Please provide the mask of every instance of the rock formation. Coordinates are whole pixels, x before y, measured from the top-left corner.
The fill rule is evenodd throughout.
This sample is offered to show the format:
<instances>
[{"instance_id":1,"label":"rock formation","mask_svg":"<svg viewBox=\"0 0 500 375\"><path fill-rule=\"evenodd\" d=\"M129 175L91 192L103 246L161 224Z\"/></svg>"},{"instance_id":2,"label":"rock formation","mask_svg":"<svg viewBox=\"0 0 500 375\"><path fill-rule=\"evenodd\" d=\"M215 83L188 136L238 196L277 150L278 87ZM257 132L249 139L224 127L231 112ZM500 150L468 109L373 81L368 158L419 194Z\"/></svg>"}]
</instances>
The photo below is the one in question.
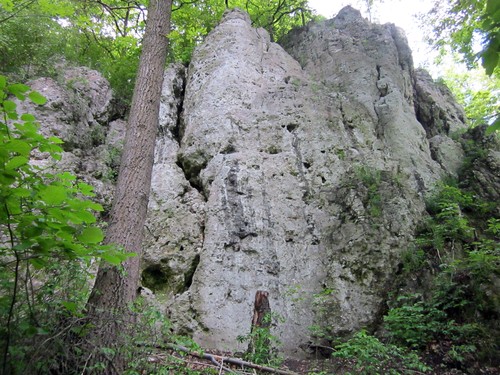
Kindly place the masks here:
<instances>
[{"instance_id":1,"label":"rock formation","mask_svg":"<svg viewBox=\"0 0 500 375\"><path fill-rule=\"evenodd\" d=\"M112 91L109 83L96 71L84 67L71 68L61 68L61 73L57 79L49 78L40 78L28 83L32 89L37 91L47 98L47 103L43 106L37 106L27 101L18 103L18 111L34 114L41 126L41 133L45 135L54 135L64 140L62 159L57 168L71 171L90 184L95 187L98 198L106 208L110 208L114 189L113 185L117 174L125 130L125 121L115 118L115 113L112 102ZM38 163L47 164L46 155L40 155Z\"/></svg>"},{"instance_id":2,"label":"rock formation","mask_svg":"<svg viewBox=\"0 0 500 375\"><path fill-rule=\"evenodd\" d=\"M184 332L191 333L204 347L238 348L237 336L250 332L253 296L257 290L268 290L273 311L285 320L274 329L287 353L299 354L311 340L310 326L330 327L332 335L349 332L378 321L402 252L408 248L424 210L422 195L441 177L457 172L461 148L448 137L449 131L464 129L464 114L452 100L449 92L442 91L423 73L413 71L411 53L402 32L393 25L373 25L362 18L357 10L347 7L336 18L292 32L283 43L286 49L272 42L264 29L252 29L248 15L238 10L227 12L220 24L196 50L186 73L182 104L166 99L181 91L182 69L174 68L166 75L164 111L167 125L158 142L144 273L144 284L165 297L169 317Z\"/></svg>"},{"instance_id":3,"label":"rock formation","mask_svg":"<svg viewBox=\"0 0 500 375\"><path fill-rule=\"evenodd\" d=\"M456 176L463 162L463 149L449 135L465 130L465 116L447 89L434 83L427 73L413 69L411 53L402 31L393 25L372 25L355 10L347 6L332 20L311 24L288 35L282 46L271 42L266 30L252 28L248 14L238 10L227 11L221 22L195 51L188 69L176 64L166 70L146 234L142 280L143 286L152 290L179 332L191 334L203 347L234 350L247 348L236 337L250 333L255 291L268 291L271 309L285 321L273 328L287 354L303 355L315 339L309 328L319 326L336 336L377 324L385 308L385 301L400 267L401 255L412 242L415 229L425 214L424 196L443 176ZM59 82L45 79L30 84L49 98L49 105L35 111L39 120L66 140L65 165L95 184L102 198L108 202L123 132L123 121L112 121L109 85L92 71L81 69ZM495 194L494 183L498 184L498 152L491 152L491 165L481 165L473 179L484 182L484 195Z\"/></svg>"}]
</instances>

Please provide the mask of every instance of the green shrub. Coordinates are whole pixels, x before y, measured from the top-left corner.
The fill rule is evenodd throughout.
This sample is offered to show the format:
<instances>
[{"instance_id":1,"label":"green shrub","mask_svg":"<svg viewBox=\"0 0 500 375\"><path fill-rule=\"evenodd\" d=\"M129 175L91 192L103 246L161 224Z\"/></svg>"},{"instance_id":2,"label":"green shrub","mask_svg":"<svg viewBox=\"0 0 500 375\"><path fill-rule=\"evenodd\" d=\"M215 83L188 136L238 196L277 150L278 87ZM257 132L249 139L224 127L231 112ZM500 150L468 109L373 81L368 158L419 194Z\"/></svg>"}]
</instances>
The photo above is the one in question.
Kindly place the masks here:
<instances>
[{"instance_id":1,"label":"green shrub","mask_svg":"<svg viewBox=\"0 0 500 375\"><path fill-rule=\"evenodd\" d=\"M61 158L61 140L56 137L46 138L39 133L36 119L31 114L19 114L13 96L20 100L28 99L39 105L45 104L45 98L24 84L9 84L5 76L0 76L0 202L0 316L0 349L3 360L1 364L3 373L25 373L37 369L42 372L57 362L49 355L60 355L66 348L58 339L62 332L69 333L75 328L71 322L79 317L87 297L89 269L94 259L102 259L118 266L128 256L113 246L100 244L104 236L96 221L95 213L102 210L102 206L90 200L94 195L92 187L80 181L70 173L52 173L49 168ZM35 157L42 155L46 156L47 166L40 166Z\"/></svg>"},{"instance_id":2,"label":"green shrub","mask_svg":"<svg viewBox=\"0 0 500 375\"><path fill-rule=\"evenodd\" d=\"M450 365L468 366L468 362L486 359L494 362L498 355L498 344L494 339L499 329L494 321L499 305L494 286L500 275L500 254L498 242L499 220L495 218L488 218L490 204L480 200L472 194L451 185L440 185L427 201L427 208L430 215L416 241L416 250L411 254L404 257L405 278L411 273L422 276L424 268L429 264L433 265L434 276L430 284L424 285L427 289L427 299L420 294L400 296L384 318L384 325L390 338L401 345L421 350L439 346L442 359Z\"/></svg>"},{"instance_id":3,"label":"green shrub","mask_svg":"<svg viewBox=\"0 0 500 375\"><path fill-rule=\"evenodd\" d=\"M373 336L368 334L365 330L361 330L353 336L350 340L335 346L336 351L332 354L335 357L349 359L355 361L356 374L365 374L369 375L380 374L395 374L406 373L412 370L416 370L422 372L426 372L432 370L420 361L419 357L413 352L405 350L397 346L383 343Z\"/></svg>"},{"instance_id":4,"label":"green shrub","mask_svg":"<svg viewBox=\"0 0 500 375\"><path fill-rule=\"evenodd\" d=\"M446 314L438 309L430 308L424 304L421 295L416 294L408 296L400 296L397 300L400 306L389 310L388 314L384 318L384 324L390 335L397 342L411 348L418 349L426 346L428 343L442 332L443 323L446 319Z\"/></svg>"},{"instance_id":5,"label":"green shrub","mask_svg":"<svg viewBox=\"0 0 500 375\"><path fill-rule=\"evenodd\" d=\"M279 356L276 348L280 346L281 343L276 336L272 335L270 327L273 321L282 321L281 317L273 313L264 315L262 327L252 327L252 331L248 334L243 336L241 335L236 338L240 343L247 342L249 343L249 348L245 355L245 359L246 359L257 364L261 364L273 366L279 366L283 360Z\"/></svg>"}]
</instances>

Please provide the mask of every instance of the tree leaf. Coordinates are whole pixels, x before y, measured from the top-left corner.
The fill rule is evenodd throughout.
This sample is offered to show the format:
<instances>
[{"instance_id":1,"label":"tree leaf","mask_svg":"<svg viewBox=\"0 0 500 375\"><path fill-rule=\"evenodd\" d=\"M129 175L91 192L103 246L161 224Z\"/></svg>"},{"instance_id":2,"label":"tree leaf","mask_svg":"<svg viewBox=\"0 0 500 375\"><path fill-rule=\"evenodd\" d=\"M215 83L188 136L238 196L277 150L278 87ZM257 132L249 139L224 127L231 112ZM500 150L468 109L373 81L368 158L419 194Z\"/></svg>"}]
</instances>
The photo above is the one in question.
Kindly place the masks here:
<instances>
[{"instance_id":1,"label":"tree leaf","mask_svg":"<svg viewBox=\"0 0 500 375\"><path fill-rule=\"evenodd\" d=\"M78 305L74 302L66 301L62 301L61 304L64 307L70 312L73 314L74 314L78 311L77 310Z\"/></svg>"},{"instance_id":2,"label":"tree leaf","mask_svg":"<svg viewBox=\"0 0 500 375\"><path fill-rule=\"evenodd\" d=\"M48 140L56 144L63 144L64 142L64 141L57 137L53 136L51 137L49 137Z\"/></svg>"},{"instance_id":3,"label":"tree leaf","mask_svg":"<svg viewBox=\"0 0 500 375\"><path fill-rule=\"evenodd\" d=\"M90 224L97 222L95 217L92 213L82 209L80 209L74 213L75 215L81 223Z\"/></svg>"},{"instance_id":4,"label":"tree leaf","mask_svg":"<svg viewBox=\"0 0 500 375\"><path fill-rule=\"evenodd\" d=\"M29 159L25 156L16 156L9 160L9 161L5 166L6 169L16 169L23 165L27 164L29 161Z\"/></svg>"},{"instance_id":5,"label":"tree leaf","mask_svg":"<svg viewBox=\"0 0 500 375\"><path fill-rule=\"evenodd\" d=\"M31 153L32 149L31 145L24 141L19 140L17 139L13 139L5 145L5 148L9 151L17 153L21 155L27 156Z\"/></svg>"},{"instance_id":6,"label":"tree leaf","mask_svg":"<svg viewBox=\"0 0 500 375\"><path fill-rule=\"evenodd\" d=\"M62 186L52 185L48 185L40 192L40 196L47 204L52 205L57 205L63 203L67 198L68 192L66 188Z\"/></svg>"},{"instance_id":7,"label":"tree leaf","mask_svg":"<svg viewBox=\"0 0 500 375\"><path fill-rule=\"evenodd\" d=\"M78 238L82 243L87 244L97 244L101 242L104 238L104 235L101 229L96 227L86 227L82 232L78 237Z\"/></svg>"},{"instance_id":8,"label":"tree leaf","mask_svg":"<svg viewBox=\"0 0 500 375\"><path fill-rule=\"evenodd\" d=\"M486 9L486 13L490 15L496 14L496 12L500 11L500 2L497 0L488 0L487 3Z\"/></svg>"},{"instance_id":9,"label":"tree leaf","mask_svg":"<svg viewBox=\"0 0 500 375\"><path fill-rule=\"evenodd\" d=\"M12 194L15 196L19 197L26 198L31 196L31 190L25 188L19 187L18 187L14 189L13 190Z\"/></svg>"},{"instance_id":10,"label":"tree leaf","mask_svg":"<svg viewBox=\"0 0 500 375\"><path fill-rule=\"evenodd\" d=\"M46 267L48 263L46 259L45 258L37 257L33 257L29 259L29 262L33 265L35 269L41 269Z\"/></svg>"},{"instance_id":11,"label":"tree leaf","mask_svg":"<svg viewBox=\"0 0 500 375\"><path fill-rule=\"evenodd\" d=\"M24 94L30 89L29 86L22 84L16 83L18 84L13 84L8 86L7 89L20 100L25 100L25 96Z\"/></svg>"},{"instance_id":12,"label":"tree leaf","mask_svg":"<svg viewBox=\"0 0 500 375\"><path fill-rule=\"evenodd\" d=\"M6 113L7 112L13 112L15 111L17 106L15 102L9 100L5 100L3 103L3 107Z\"/></svg>"},{"instance_id":13,"label":"tree leaf","mask_svg":"<svg viewBox=\"0 0 500 375\"><path fill-rule=\"evenodd\" d=\"M12 0L2 0L0 3L1 7L7 12L12 12L14 9L14 4Z\"/></svg>"},{"instance_id":14,"label":"tree leaf","mask_svg":"<svg viewBox=\"0 0 500 375\"><path fill-rule=\"evenodd\" d=\"M93 192L94 188L90 185L85 183L78 183L78 188L83 195L88 196L95 196L95 193Z\"/></svg>"},{"instance_id":15,"label":"tree leaf","mask_svg":"<svg viewBox=\"0 0 500 375\"><path fill-rule=\"evenodd\" d=\"M21 120L29 122L37 121L36 120L35 116L26 113L21 115Z\"/></svg>"},{"instance_id":16,"label":"tree leaf","mask_svg":"<svg viewBox=\"0 0 500 375\"><path fill-rule=\"evenodd\" d=\"M44 96L39 93L35 91L33 91L29 93L28 96L31 101L36 104L41 105L45 104L47 100Z\"/></svg>"},{"instance_id":17,"label":"tree leaf","mask_svg":"<svg viewBox=\"0 0 500 375\"><path fill-rule=\"evenodd\" d=\"M76 180L76 176L68 172L62 172L64 173L57 174L57 176L60 180L65 181L74 181Z\"/></svg>"},{"instance_id":18,"label":"tree leaf","mask_svg":"<svg viewBox=\"0 0 500 375\"><path fill-rule=\"evenodd\" d=\"M485 133L488 135L493 133L496 131L500 131L500 116L498 117L497 117L495 121L487 128Z\"/></svg>"}]
</instances>

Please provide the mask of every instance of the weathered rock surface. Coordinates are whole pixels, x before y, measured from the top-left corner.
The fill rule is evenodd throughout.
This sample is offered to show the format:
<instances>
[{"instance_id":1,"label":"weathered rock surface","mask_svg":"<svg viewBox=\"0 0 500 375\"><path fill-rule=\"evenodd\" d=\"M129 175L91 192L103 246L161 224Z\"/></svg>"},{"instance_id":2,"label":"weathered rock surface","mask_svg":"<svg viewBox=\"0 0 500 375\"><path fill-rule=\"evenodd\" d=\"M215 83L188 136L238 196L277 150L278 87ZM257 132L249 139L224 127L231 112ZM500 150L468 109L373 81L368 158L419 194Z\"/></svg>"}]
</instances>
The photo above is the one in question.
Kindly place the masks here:
<instances>
[{"instance_id":1,"label":"weathered rock surface","mask_svg":"<svg viewBox=\"0 0 500 375\"><path fill-rule=\"evenodd\" d=\"M148 219L146 226L146 240L145 244L147 251L144 257L142 280L143 284L165 299L170 299L174 294L182 293L189 289L192 281L193 274L198 264L203 243L205 212L205 204L203 195L189 184L181 168L177 164L177 157L179 150L178 136L182 95L184 91L185 68L181 65L174 65L165 72L160 111L160 125L156 147Z\"/></svg>"},{"instance_id":2,"label":"weathered rock surface","mask_svg":"<svg viewBox=\"0 0 500 375\"><path fill-rule=\"evenodd\" d=\"M377 322L402 253L413 238L413 233L424 212L423 195L440 177L457 172L462 148L448 137L450 129L463 128L463 116L447 95L435 96L438 89L424 76L414 73L411 53L402 32L393 25L372 25L355 10L347 7L333 19L292 32L284 43L286 50L271 41L265 30L252 28L247 14L231 10L196 50L187 72L184 93L180 95L182 77L167 73L162 123L157 149L143 282L148 287L170 299L166 304L171 319L184 332L190 332L203 346L224 349L247 348L237 342L237 336L249 333L255 291L269 290L271 309L285 319L274 330L287 353L302 354L312 339L309 327L316 325L328 327L332 334L342 334ZM438 124L431 121L438 111L445 120ZM439 142L428 143L431 136L440 136ZM430 114L425 125L418 120ZM455 150L452 159L445 150ZM321 312L328 306L328 316Z\"/></svg>"},{"instance_id":3,"label":"weathered rock surface","mask_svg":"<svg viewBox=\"0 0 500 375\"><path fill-rule=\"evenodd\" d=\"M414 71L410 52L403 33L393 25L374 25L363 19L357 11L347 6L335 18L294 31L283 42L285 48L271 42L266 30L252 28L248 15L238 10L228 11L221 22L196 50L189 68L175 64L165 71L145 244L142 279L143 286L155 293L156 303L164 308L179 332L191 334L203 347L234 350L247 348L236 339L250 332L255 291L268 290L272 310L285 320L273 328L287 354L305 355L308 345L320 342L309 329L317 326L333 335L347 334L365 326L376 326L385 308L385 301L400 268L401 256L413 239L415 229L425 214L423 196L442 176L457 176L464 164L464 149L449 136L465 129L464 115L445 88L435 84L425 71ZM109 85L94 71L78 67L63 74L61 80L42 79L29 83L49 99L44 108L24 104L26 112L35 114L47 133L58 135L66 141L63 165L92 183L105 203L110 203L126 122L114 119ZM498 147L477 158L468 178L484 197L498 199L500 166Z\"/></svg>"},{"instance_id":4,"label":"weathered rock surface","mask_svg":"<svg viewBox=\"0 0 500 375\"><path fill-rule=\"evenodd\" d=\"M40 132L47 136L56 136L64 140L62 161L58 164L58 168L73 172L94 187L99 199L106 207L110 207L114 189L113 185L118 169L125 130L125 124L123 120L110 121L114 115L113 108L111 103L112 91L108 82L97 71L81 67L63 69L58 80L50 78L39 78L28 83L32 89L37 91L46 97L47 103L43 106L38 106L28 101L18 102L18 111L33 114L41 125ZM36 162L47 165L47 160L42 158Z\"/></svg>"}]
</instances>

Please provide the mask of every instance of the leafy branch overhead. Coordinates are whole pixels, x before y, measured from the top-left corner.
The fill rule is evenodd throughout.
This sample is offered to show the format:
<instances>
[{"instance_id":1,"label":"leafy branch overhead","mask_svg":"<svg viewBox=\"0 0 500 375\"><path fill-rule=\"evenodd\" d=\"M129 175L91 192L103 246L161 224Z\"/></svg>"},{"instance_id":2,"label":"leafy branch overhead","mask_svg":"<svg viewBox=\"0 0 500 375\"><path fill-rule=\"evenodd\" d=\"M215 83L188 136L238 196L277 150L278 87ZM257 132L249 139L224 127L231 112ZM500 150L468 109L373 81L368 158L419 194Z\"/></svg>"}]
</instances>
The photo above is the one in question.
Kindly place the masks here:
<instances>
[{"instance_id":1,"label":"leafy branch overhead","mask_svg":"<svg viewBox=\"0 0 500 375\"><path fill-rule=\"evenodd\" d=\"M453 51L460 54L471 70L479 61L487 74L497 80L500 75L500 2L496 0L449 0L445 1L436 1L434 7L429 14L434 32L429 38L430 43L444 51L448 46ZM497 98L496 103L491 106L491 112L487 115L489 126L488 133L500 130L500 112L498 100L498 89L491 91Z\"/></svg>"}]
</instances>

